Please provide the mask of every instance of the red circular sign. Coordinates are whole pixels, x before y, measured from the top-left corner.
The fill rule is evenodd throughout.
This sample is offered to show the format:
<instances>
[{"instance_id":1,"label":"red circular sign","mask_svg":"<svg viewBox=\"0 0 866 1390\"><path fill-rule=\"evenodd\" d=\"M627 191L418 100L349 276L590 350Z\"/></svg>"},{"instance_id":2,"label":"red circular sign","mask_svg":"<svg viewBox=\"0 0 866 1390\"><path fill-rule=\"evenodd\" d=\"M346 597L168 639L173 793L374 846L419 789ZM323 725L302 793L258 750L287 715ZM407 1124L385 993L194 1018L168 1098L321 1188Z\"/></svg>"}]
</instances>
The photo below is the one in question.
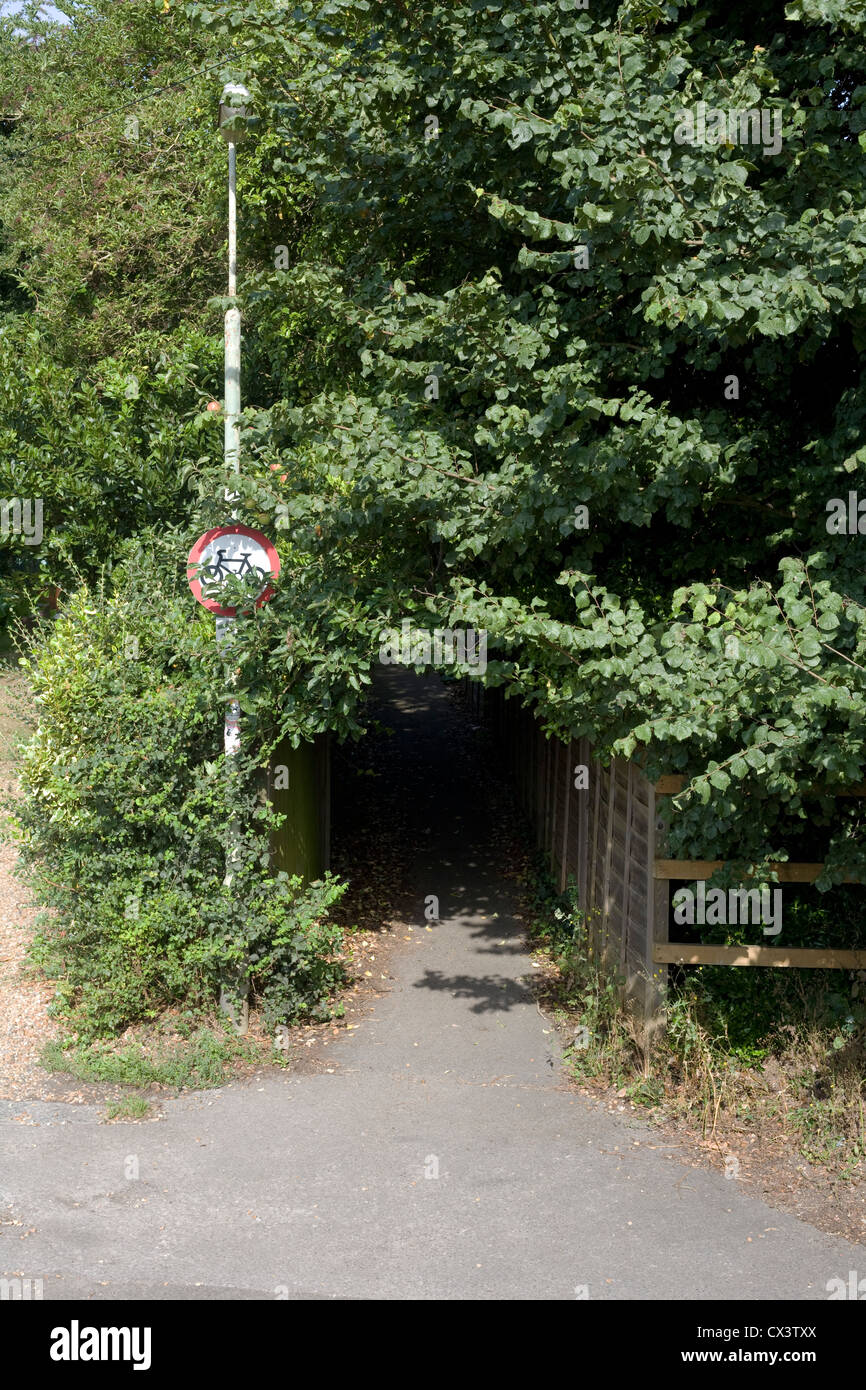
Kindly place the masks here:
<instances>
[{"instance_id":1,"label":"red circular sign","mask_svg":"<svg viewBox=\"0 0 866 1390\"><path fill-rule=\"evenodd\" d=\"M241 524L232 524L210 530L200 537L189 553L187 575L191 590L196 600L214 614L226 617L236 617L237 608L224 606L214 599L203 596L202 588L222 583L230 577L243 578L257 571L262 579L262 588L255 601L256 608L267 601L275 591L269 581L280 573L280 562L275 547L261 532Z\"/></svg>"}]
</instances>

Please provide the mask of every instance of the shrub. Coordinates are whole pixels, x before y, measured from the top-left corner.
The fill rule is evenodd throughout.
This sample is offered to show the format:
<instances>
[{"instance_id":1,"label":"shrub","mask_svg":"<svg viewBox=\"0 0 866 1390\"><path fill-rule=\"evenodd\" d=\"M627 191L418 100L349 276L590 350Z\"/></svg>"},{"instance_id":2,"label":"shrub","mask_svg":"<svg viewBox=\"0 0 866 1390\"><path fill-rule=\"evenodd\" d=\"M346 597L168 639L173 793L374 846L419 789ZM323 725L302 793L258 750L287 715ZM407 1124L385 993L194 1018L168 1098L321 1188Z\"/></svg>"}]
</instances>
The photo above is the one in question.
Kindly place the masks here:
<instances>
[{"instance_id":1,"label":"shrub","mask_svg":"<svg viewBox=\"0 0 866 1390\"><path fill-rule=\"evenodd\" d=\"M31 676L39 724L23 755L23 800L17 814L23 865L45 910L33 948L34 960L59 981L57 1006L72 1017L82 1036L108 1035L180 1001L204 1009L238 972L247 973L269 1024L327 1012L327 997L343 976L336 958L340 933L325 917L344 890L331 876L305 886L300 878L269 874L269 837L277 819L259 794L259 772L269 750L250 736L243 752L227 764L221 750L224 679L210 618L194 610L177 557L186 555L190 538L169 534L161 541L132 542L110 580L80 585L56 620L39 626L24 663ZM239 827L235 863L226 883L226 845L232 822Z\"/></svg>"}]
</instances>

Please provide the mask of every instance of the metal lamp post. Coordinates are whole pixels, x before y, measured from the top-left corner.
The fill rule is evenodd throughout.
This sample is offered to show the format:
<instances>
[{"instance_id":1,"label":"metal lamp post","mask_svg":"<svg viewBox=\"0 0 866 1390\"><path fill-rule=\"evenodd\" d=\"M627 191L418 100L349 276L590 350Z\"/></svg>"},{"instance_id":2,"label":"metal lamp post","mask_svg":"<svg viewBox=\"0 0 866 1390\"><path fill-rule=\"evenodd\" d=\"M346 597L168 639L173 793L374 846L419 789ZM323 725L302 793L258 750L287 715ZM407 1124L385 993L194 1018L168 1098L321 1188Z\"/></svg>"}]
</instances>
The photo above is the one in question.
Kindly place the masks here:
<instances>
[{"instance_id":1,"label":"metal lamp post","mask_svg":"<svg viewBox=\"0 0 866 1390\"><path fill-rule=\"evenodd\" d=\"M236 185L236 146L246 138L245 121L250 94L241 84L227 84L223 90L219 111L219 128L228 145L228 296L233 299L237 293L237 208ZM225 442L224 448L226 464L235 472L239 472L240 362L240 341L241 319L239 308L231 306L225 314ZM234 500L233 496L227 492L227 500Z\"/></svg>"},{"instance_id":2,"label":"metal lamp post","mask_svg":"<svg viewBox=\"0 0 866 1390\"><path fill-rule=\"evenodd\" d=\"M228 145L228 296L233 299L237 293L237 233L236 146L247 136L245 121L250 94L241 84L227 84L223 90L219 110L219 128ZM240 414L241 316L238 308L232 304L225 313L224 399L225 403L224 456L227 471L240 472ZM242 968L237 979L227 983L221 992L220 1006L241 1034L248 1031L249 1006L247 974ZM229 759L240 751L240 705L233 699L227 706L224 725L224 754ZM239 858L240 826L237 820L230 822L227 847L225 884L230 885ZM216 638L223 650L230 646L234 617L216 617ZM238 496L226 489L226 501L235 502ZM232 519L237 520L237 512L232 510ZM229 777L230 794L233 779ZM237 682L233 674L231 684Z\"/></svg>"}]
</instances>

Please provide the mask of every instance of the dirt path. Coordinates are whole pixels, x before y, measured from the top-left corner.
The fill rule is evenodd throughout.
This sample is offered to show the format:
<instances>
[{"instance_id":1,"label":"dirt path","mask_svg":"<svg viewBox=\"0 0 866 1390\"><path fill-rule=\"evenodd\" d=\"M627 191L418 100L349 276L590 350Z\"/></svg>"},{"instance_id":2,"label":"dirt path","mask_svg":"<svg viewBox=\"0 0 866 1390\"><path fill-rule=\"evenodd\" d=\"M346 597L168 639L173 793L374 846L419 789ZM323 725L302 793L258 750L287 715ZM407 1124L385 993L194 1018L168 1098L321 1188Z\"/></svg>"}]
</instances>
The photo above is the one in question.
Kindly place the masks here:
<instances>
[{"instance_id":1,"label":"dirt path","mask_svg":"<svg viewBox=\"0 0 866 1390\"><path fill-rule=\"evenodd\" d=\"M44 1043L58 1031L46 1012L54 993L53 986L25 972L25 958L37 913L25 885L14 874L18 851L8 837L7 810L0 810L0 1099L52 1095L52 1087L36 1060ZM0 802L4 806L15 797L17 786L17 747L32 727L32 710L27 685L13 657L0 658Z\"/></svg>"}]
</instances>

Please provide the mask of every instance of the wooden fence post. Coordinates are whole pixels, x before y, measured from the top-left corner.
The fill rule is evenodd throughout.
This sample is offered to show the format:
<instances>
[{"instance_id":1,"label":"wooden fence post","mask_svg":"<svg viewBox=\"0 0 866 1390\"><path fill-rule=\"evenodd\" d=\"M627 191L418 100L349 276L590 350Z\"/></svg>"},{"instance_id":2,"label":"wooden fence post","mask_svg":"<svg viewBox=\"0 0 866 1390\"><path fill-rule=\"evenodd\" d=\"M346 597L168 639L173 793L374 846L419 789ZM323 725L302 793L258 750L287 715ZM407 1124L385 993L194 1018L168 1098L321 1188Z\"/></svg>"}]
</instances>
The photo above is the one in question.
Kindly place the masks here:
<instances>
[{"instance_id":1,"label":"wooden fence post","mask_svg":"<svg viewBox=\"0 0 866 1390\"><path fill-rule=\"evenodd\" d=\"M562 744L558 738L552 740L551 773L549 784L548 798L551 810L550 815L549 849L551 874L555 877L557 864L556 847L556 832L559 789L559 774Z\"/></svg>"},{"instance_id":2,"label":"wooden fence post","mask_svg":"<svg viewBox=\"0 0 866 1390\"><path fill-rule=\"evenodd\" d=\"M626 782L625 830L624 837L622 898L620 957L620 970L624 978L627 973L627 955L629 928L629 911L632 876L631 851L631 839L634 799L634 786L633 773L636 771L631 763L627 763L625 768Z\"/></svg>"},{"instance_id":3,"label":"wooden fence post","mask_svg":"<svg viewBox=\"0 0 866 1390\"><path fill-rule=\"evenodd\" d=\"M566 776L565 787L565 799L563 819L562 854L560 873L560 892L564 893L567 886L567 867L568 863L570 810L572 787L572 760L574 741L570 740L565 750L565 772Z\"/></svg>"},{"instance_id":4,"label":"wooden fence post","mask_svg":"<svg viewBox=\"0 0 866 1390\"><path fill-rule=\"evenodd\" d=\"M613 759L607 771L608 795L601 901L602 909L601 923L602 943L602 959L605 969L609 968L610 963L611 929L611 869L614 817L616 798L616 781Z\"/></svg>"},{"instance_id":5,"label":"wooden fence post","mask_svg":"<svg viewBox=\"0 0 866 1390\"><path fill-rule=\"evenodd\" d=\"M660 815L655 788L650 785L649 792L648 825L647 888L648 919L645 946L645 968L647 980L643 995L643 1010L646 1019L657 1016L661 1011L667 977L667 967L657 965L654 960L654 948L669 941L669 881L655 878L655 861L662 857L661 852L665 846L666 826Z\"/></svg>"},{"instance_id":6,"label":"wooden fence post","mask_svg":"<svg viewBox=\"0 0 866 1390\"><path fill-rule=\"evenodd\" d=\"M588 879L590 817L589 812L590 798L593 791L591 779L585 794L577 803L578 815L577 831L578 841L578 890L580 905L583 911L587 912L589 898ZM578 741L578 762L589 770L590 764L587 739L583 738Z\"/></svg>"}]
</instances>

